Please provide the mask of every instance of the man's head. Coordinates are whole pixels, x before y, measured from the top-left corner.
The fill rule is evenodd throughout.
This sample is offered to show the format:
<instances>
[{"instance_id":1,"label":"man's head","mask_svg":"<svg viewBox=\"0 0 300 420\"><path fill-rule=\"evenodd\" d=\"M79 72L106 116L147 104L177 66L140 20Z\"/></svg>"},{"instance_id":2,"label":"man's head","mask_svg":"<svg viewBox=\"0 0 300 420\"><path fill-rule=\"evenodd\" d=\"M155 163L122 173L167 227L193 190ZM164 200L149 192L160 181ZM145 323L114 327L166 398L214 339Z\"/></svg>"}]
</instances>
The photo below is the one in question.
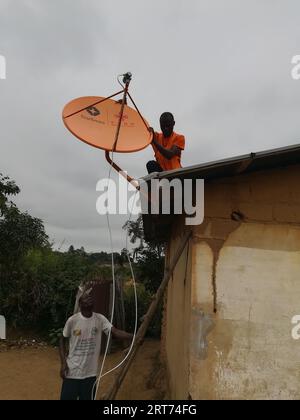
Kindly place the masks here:
<instances>
[{"instance_id":1,"label":"man's head","mask_svg":"<svg viewBox=\"0 0 300 420\"><path fill-rule=\"evenodd\" d=\"M81 311L86 312L91 312L93 309L93 299L91 295L87 293L84 293L79 299L79 306Z\"/></svg>"},{"instance_id":2,"label":"man's head","mask_svg":"<svg viewBox=\"0 0 300 420\"><path fill-rule=\"evenodd\" d=\"M160 120L160 126L164 137L170 137L173 132L173 130L175 123L174 117L172 113L168 112L165 112L161 115Z\"/></svg>"}]
</instances>

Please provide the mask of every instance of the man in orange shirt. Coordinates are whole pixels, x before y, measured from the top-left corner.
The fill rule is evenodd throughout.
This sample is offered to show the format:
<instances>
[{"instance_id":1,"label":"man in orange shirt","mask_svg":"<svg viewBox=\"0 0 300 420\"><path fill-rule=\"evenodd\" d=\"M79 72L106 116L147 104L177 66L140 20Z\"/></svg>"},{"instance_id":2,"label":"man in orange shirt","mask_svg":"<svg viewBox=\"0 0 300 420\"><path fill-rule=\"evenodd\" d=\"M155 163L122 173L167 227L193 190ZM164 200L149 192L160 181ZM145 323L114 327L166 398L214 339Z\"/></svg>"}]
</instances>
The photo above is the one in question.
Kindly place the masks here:
<instances>
[{"instance_id":1,"label":"man in orange shirt","mask_svg":"<svg viewBox=\"0 0 300 420\"><path fill-rule=\"evenodd\" d=\"M148 173L166 171L181 168L181 151L184 150L185 144L185 136L175 133L173 130L175 123L173 115L169 112L164 112L160 118L160 125L162 133L153 132L152 146L155 153L155 161L149 161L147 164Z\"/></svg>"}]
</instances>

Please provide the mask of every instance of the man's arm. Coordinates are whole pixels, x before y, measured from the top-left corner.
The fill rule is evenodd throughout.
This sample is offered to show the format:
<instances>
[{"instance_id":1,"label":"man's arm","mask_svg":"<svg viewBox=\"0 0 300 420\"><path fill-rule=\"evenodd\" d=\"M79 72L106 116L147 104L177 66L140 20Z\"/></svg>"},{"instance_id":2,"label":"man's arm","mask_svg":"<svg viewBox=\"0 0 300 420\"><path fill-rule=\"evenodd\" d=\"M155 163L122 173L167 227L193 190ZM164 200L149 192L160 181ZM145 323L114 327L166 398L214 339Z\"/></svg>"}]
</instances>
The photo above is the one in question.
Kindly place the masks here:
<instances>
[{"instance_id":1,"label":"man's arm","mask_svg":"<svg viewBox=\"0 0 300 420\"><path fill-rule=\"evenodd\" d=\"M175 156L180 156L180 153L181 151L179 147L175 145L173 145L171 149L164 148L154 137L152 142L158 150L165 158L169 160Z\"/></svg>"},{"instance_id":2,"label":"man's arm","mask_svg":"<svg viewBox=\"0 0 300 420\"><path fill-rule=\"evenodd\" d=\"M132 340L133 336L133 334L125 332L125 331L117 329L118 328L112 327L111 332L113 336L113 337L124 340Z\"/></svg>"},{"instance_id":3,"label":"man's arm","mask_svg":"<svg viewBox=\"0 0 300 420\"><path fill-rule=\"evenodd\" d=\"M168 149L164 147L158 142L156 138L156 134L153 128L149 126L149 130L153 137L152 140L152 146L155 146L158 150L165 158L169 160L173 157L177 155L178 156L180 156L181 150L178 146L174 145L173 145L171 149Z\"/></svg>"},{"instance_id":4,"label":"man's arm","mask_svg":"<svg viewBox=\"0 0 300 420\"><path fill-rule=\"evenodd\" d=\"M60 375L62 379L65 379L68 373L67 357L68 353L68 338L66 338L63 336L61 336L59 343L59 355L60 353L61 366Z\"/></svg>"}]
</instances>

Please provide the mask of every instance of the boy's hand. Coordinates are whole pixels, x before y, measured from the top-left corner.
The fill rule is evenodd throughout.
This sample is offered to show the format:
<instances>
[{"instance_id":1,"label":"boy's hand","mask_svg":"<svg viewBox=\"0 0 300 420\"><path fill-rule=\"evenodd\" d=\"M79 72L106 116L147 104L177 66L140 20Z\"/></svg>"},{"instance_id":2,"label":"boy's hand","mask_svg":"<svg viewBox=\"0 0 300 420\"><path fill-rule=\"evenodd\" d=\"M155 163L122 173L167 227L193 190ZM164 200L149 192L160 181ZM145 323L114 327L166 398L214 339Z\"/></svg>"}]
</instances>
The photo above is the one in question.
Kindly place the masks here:
<instances>
[{"instance_id":1,"label":"boy's hand","mask_svg":"<svg viewBox=\"0 0 300 420\"><path fill-rule=\"evenodd\" d=\"M69 369L67 364L66 362L61 366L60 375L63 380L66 378L66 377L69 371Z\"/></svg>"},{"instance_id":2,"label":"boy's hand","mask_svg":"<svg viewBox=\"0 0 300 420\"><path fill-rule=\"evenodd\" d=\"M156 135L154 129L151 127L148 128L149 131L152 135L152 142L156 141Z\"/></svg>"},{"instance_id":3,"label":"boy's hand","mask_svg":"<svg viewBox=\"0 0 300 420\"><path fill-rule=\"evenodd\" d=\"M115 102L122 105L123 101L123 99L121 99L116 101ZM127 105L127 98L125 98L125 100L124 104Z\"/></svg>"}]
</instances>

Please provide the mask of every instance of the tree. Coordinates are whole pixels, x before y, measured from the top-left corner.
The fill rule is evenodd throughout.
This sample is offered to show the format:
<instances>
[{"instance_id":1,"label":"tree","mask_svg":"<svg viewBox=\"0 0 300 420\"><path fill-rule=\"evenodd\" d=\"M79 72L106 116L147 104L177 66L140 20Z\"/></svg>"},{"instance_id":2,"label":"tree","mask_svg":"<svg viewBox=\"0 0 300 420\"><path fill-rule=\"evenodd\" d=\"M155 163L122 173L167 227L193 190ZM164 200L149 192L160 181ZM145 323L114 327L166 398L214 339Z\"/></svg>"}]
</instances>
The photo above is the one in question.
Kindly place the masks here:
<instances>
[{"instance_id":1,"label":"tree","mask_svg":"<svg viewBox=\"0 0 300 420\"><path fill-rule=\"evenodd\" d=\"M30 252L36 250L50 250L50 245L42 221L39 219L31 216L26 212L21 212L14 203L9 199L20 192L20 190L16 183L9 178L0 174L0 306L9 321L16 322L16 319L29 319L35 312L34 307L40 304L41 297L44 296L45 285L39 283L35 277L30 275L26 269L25 261ZM34 261L38 261L38 255L36 255ZM33 264L34 270L37 264Z\"/></svg>"},{"instance_id":2,"label":"tree","mask_svg":"<svg viewBox=\"0 0 300 420\"><path fill-rule=\"evenodd\" d=\"M10 178L0 173L0 218L9 211L10 208L15 205L13 203L9 201L9 197L17 195L20 191L19 187L16 185L14 181L10 180Z\"/></svg>"},{"instance_id":3,"label":"tree","mask_svg":"<svg viewBox=\"0 0 300 420\"><path fill-rule=\"evenodd\" d=\"M146 241L144 237L143 224L142 216L140 215L136 221L127 221L123 227L123 229L127 229L128 235L130 238L130 242L134 244L139 240L139 246L133 249L133 260L135 263L135 267L138 281L144 284L147 290L152 293L156 292L162 280L164 267L164 248L161 243L154 241Z\"/></svg>"},{"instance_id":4,"label":"tree","mask_svg":"<svg viewBox=\"0 0 300 420\"><path fill-rule=\"evenodd\" d=\"M139 248L143 248L144 236L143 226L142 217L143 216L139 215L136 221L129 220L124 224L123 229L127 230L127 233L130 238L130 242L134 244L138 239L140 243Z\"/></svg>"},{"instance_id":5,"label":"tree","mask_svg":"<svg viewBox=\"0 0 300 420\"><path fill-rule=\"evenodd\" d=\"M0 222L0 262L8 267L20 260L30 249L37 248L41 248L49 245L48 240L48 236L46 235L42 221L29 215L28 213L22 213L16 208L11 208L10 210Z\"/></svg>"},{"instance_id":6,"label":"tree","mask_svg":"<svg viewBox=\"0 0 300 420\"><path fill-rule=\"evenodd\" d=\"M9 200L10 196L18 194L20 191L19 187L15 183L15 182L0 174L0 264L9 267L16 264L30 249L50 246L48 240L42 221L39 219L31 216L26 212L21 212L13 202Z\"/></svg>"}]
</instances>

